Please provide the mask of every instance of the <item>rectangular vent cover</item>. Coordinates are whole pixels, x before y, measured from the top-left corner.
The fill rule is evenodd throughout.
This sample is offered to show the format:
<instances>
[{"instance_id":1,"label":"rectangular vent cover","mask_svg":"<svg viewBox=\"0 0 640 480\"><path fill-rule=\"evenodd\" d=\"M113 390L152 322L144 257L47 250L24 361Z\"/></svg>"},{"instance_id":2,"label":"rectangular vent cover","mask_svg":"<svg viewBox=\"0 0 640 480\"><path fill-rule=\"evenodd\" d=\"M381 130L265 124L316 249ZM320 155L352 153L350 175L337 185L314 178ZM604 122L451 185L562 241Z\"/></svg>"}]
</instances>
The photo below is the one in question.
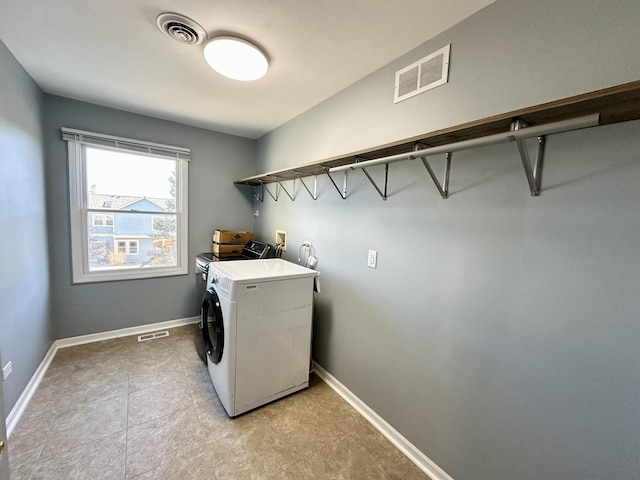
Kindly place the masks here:
<instances>
[{"instance_id":1,"label":"rectangular vent cover","mask_svg":"<svg viewBox=\"0 0 640 480\"><path fill-rule=\"evenodd\" d=\"M162 331L160 332L156 332L147 334L139 335L138 338L138 342L141 342L158 338L170 336L168 331Z\"/></svg>"},{"instance_id":2,"label":"rectangular vent cover","mask_svg":"<svg viewBox=\"0 0 640 480\"><path fill-rule=\"evenodd\" d=\"M229 290L231 286L231 280L227 277L222 277L220 278L218 286L221 290L229 294Z\"/></svg>"},{"instance_id":3,"label":"rectangular vent cover","mask_svg":"<svg viewBox=\"0 0 640 480\"><path fill-rule=\"evenodd\" d=\"M423 58L396 72L395 88L394 93L394 104L448 82L448 73L450 44L441 49Z\"/></svg>"}]
</instances>

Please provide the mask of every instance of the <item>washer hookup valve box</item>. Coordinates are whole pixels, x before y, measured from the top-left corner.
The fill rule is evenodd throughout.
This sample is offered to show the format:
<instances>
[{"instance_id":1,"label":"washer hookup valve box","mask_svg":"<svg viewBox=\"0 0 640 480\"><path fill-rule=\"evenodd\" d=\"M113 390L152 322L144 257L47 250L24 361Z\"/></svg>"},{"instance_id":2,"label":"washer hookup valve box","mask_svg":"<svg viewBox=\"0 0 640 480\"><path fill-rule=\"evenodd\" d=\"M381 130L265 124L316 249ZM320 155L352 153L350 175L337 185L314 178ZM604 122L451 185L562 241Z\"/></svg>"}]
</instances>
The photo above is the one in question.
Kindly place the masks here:
<instances>
[{"instance_id":1,"label":"washer hookup valve box","mask_svg":"<svg viewBox=\"0 0 640 480\"><path fill-rule=\"evenodd\" d=\"M236 231L226 230L215 230L213 233L213 243L221 244L225 244L244 245L254 238L254 234L251 232Z\"/></svg>"}]
</instances>

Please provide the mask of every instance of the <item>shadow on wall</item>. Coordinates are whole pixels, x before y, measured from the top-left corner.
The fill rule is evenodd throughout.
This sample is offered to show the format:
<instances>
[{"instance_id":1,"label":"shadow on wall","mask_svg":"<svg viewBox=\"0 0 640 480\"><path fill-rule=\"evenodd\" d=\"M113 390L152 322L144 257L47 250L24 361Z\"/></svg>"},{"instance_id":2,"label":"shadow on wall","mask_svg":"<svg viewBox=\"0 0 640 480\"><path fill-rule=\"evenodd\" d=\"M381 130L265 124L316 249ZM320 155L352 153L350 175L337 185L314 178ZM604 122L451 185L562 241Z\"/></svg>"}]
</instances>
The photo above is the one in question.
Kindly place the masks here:
<instances>
[{"instance_id":1,"label":"shadow on wall","mask_svg":"<svg viewBox=\"0 0 640 480\"><path fill-rule=\"evenodd\" d=\"M323 297L322 293L314 295L312 352L312 359L316 361L324 368L327 361L325 353L329 351L331 335L332 336L334 320L334 312L332 303L327 297Z\"/></svg>"}]
</instances>

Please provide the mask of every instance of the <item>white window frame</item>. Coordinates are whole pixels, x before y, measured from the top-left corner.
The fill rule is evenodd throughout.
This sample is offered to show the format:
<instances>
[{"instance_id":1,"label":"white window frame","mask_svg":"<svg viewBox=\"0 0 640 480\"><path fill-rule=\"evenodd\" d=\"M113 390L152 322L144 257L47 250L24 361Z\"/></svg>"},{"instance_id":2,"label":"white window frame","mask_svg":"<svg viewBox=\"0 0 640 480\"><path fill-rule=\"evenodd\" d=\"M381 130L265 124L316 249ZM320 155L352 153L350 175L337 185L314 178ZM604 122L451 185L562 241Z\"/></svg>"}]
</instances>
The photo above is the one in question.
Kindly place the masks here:
<instances>
[{"instance_id":1,"label":"white window frame","mask_svg":"<svg viewBox=\"0 0 640 480\"><path fill-rule=\"evenodd\" d=\"M94 213L93 215L92 213L92 226L97 227L110 227L114 226L114 215L112 214L98 214ZM104 223L100 224L96 224L96 219L100 217L101 218L102 218ZM107 219L110 217L111 219L111 224L107 223Z\"/></svg>"},{"instance_id":2,"label":"white window frame","mask_svg":"<svg viewBox=\"0 0 640 480\"><path fill-rule=\"evenodd\" d=\"M190 149L154 143L66 128L62 128L62 137L68 144L71 239L71 251L73 283L87 283L162 277L188 274L188 163L190 159ZM177 266L145 268L115 268L107 270L90 271L89 266L88 243L88 198L84 152L86 146L103 148L167 159L176 160L176 240L178 245L177 258ZM117 252L117 242L114 246Z\"/></svg>"},{"instance_id":3,"label":"white window frame","mask_svg":"<svg viewBox=\"0 0 640 480\"><path fill-rule=\"evenodd\" d=\"M127 240L126 247L126 254L129 255L139 255L140 251L139 246L139 241L137 240ZM135 252L132 252L131 249L132 244L135 244Z\"/></svg>"},{"instance_id":4,"label":"white window frame","mask_svg":"<svg viewBox=\"0 0 640 480\"><path fill-rule=\"evenodd\" d=\"M117 238L115 241L115 247L116 253L122 253L126 255L138 255L140 251L139 244L139 240L122 238ZM124 252L120 252L120 243L124 243ZM131 251L131 243L135 244L135 252Z\"/></svg>"}]
</instances>

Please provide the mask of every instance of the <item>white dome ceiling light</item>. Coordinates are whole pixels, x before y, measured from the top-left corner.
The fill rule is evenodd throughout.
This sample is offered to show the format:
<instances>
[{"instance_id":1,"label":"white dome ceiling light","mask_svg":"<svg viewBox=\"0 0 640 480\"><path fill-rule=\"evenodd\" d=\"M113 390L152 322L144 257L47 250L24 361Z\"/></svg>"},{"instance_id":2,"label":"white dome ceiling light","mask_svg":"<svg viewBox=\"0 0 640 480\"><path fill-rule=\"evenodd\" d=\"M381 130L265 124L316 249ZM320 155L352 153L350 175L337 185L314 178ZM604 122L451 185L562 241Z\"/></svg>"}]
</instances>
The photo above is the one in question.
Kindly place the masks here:
<instances>
[{"instance_id":1,"label":"white dome ceiling light","mask_svg":"<svg viewBox=\"0 0 640 480\"><path fill-rule=\"evenodd\" d=\"M212 39L204 48L204 55L207 62L214 70L222 75L235 80L246 81L251 81L259 79L265 75L269 67L267 59L265 55L258 47L246 40L237 37L229 36L221 36Z\"/></svg>"}]
</instances>

